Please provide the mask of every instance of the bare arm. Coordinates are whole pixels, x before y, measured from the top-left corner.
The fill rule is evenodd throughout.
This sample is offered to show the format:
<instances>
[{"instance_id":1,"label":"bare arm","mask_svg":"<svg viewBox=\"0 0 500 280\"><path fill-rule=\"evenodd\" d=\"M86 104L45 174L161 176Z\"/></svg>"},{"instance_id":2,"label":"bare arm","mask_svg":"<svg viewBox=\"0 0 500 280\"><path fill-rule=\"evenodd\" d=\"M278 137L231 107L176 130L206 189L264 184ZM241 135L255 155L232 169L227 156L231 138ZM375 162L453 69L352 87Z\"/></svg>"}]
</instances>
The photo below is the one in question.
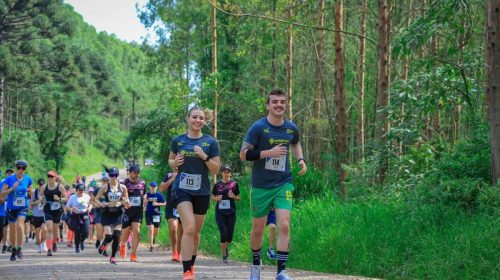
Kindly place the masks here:
<instances>
[{"instance_id":1,"label":"bare arm","mask_svg":"<svg viewBox=\"0 0 500 280\"><path fill-rule=\"evenodd\" d=\"M257 159L261 159L269 157L277 157L286 155L288 153L287 148L283 144L279 144L268 150L261 150L259 153L259 158ZM254 146L244 141L242 145L242 147L240 151L240 159L243 161L248 160L246 156L248 150L254 150Z\"/></svg>"},{"instance_id":2,"label":"bare arm","mask_svg":"<svg viewBox=\"0 0 500 280\"><path fill-rule=\"evenodd\" d=\"M303 175L305 174L307 170L307 166L305 160L303 160L303 153L302 148L300 142L291 145L292 151L296 159L300 161L298 162L301 167L301 169L298 173L299 175Z\"/></svg>"},{"instance_id":3,"label":"bare arm","mask_svg":"<svg viewBox=\"0 0 500 280\"><path fill-rule=\"evenodd\" d=\"M100 201L101 196L103 195L106 190L104 187L101 187L96 195L91 201L91 203L92 201L94 206L99 207L101 206Z\"/></svg>"},{"instance_id":4,"label":"bare arm","mask_svg":"<svg viewBox=\"0 0 500 280\"><path fill-rule=\"evenodd\" d=\"M162 192L166 190L171 187L177 175L177 172L174 172L172 176L165 182L160 183L159 188L160 192Z\"/></svg>"}]
</instances>

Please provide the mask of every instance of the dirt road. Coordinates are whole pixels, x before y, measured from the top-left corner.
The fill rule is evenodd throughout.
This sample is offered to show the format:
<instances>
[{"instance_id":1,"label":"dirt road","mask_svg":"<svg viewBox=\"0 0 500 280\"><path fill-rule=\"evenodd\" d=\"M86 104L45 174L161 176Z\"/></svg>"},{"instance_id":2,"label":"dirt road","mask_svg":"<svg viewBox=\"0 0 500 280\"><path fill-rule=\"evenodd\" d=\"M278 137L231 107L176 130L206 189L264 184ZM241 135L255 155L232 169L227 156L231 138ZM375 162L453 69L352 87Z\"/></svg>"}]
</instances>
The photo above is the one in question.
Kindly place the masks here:
<instances>
[{"instance_id":1,"label":"dirt road","mask_svg":"<svg viewBox=\"0 0 500 280\"><path fill-rule=\"evenodd\" d=\"M34 242L30 240L24 247L25 260L12 262L9 259L10 254L0 254L0 279L133 279L149 278L158 279L182 279L182 267L181 263L170 262L171 251L159 250L150 253L144 246L138 250L139 263L133 263L126 259L117 258L117 265L110 264L109 259L98 254L94 245L87 245L84 251L78 254L74 252L74 248L67 248L63 242L59 250L51 257L36 252ZM249 279L249 264L229 261L227 265L214 258L201 256L197 258L195 269L196 273L196 279ZM334 279L338 280L355 279L367 279L360 277L349 277L337 275L331 275L293 270L288 273L295 279ZM262 275L262 280L275 279L276 268L265 266Z\"/></svg>"}]
</instances>

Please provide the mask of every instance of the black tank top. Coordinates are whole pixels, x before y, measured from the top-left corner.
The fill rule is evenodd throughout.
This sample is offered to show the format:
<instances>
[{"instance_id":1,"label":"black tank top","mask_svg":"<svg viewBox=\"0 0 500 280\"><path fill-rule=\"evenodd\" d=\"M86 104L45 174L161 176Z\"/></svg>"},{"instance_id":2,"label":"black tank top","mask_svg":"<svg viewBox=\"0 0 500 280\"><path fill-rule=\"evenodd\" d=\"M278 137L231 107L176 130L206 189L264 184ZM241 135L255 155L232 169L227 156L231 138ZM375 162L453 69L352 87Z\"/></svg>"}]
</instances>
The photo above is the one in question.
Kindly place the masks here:
<instances>
[{"instance_id":1,"label":"black tank top","mask_svg":"<svg viewBox=\"0 0 500 280\"><path fill-rule=\"evenodd\" d=\"M121 200L121 199L123 195L120 184L119 186L118 184L118 190L115 192L113 192L109 183L108 182L107 189L105 196L105 201L108 202L115 202Z\"/></svg>"},{"instance_id":2,"label":"black tank top","mask_svg":"<svg viewBox=\"0 0 500 280\"><path fill-rule=\"evenodd\" d=\"M50 190L48 184L47 184L45 189L44 194L45 197L47 202L54 202L54 195L61 197L61 193L59 189L60 185L58 183L55 190Z\"/></svg>"}]
</instances>

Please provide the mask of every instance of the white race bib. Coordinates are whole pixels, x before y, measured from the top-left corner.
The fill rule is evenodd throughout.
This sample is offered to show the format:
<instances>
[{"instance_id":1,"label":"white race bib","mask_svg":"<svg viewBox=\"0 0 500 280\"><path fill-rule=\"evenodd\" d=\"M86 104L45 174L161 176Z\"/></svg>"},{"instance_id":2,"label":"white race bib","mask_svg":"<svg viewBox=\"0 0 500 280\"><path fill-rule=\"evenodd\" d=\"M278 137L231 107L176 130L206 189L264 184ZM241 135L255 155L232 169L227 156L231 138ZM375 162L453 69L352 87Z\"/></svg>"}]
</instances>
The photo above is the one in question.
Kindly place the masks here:
<instances>
[{"instance_id":1,"label":"white race bib","mask_svg":"<svg viewBox=\"0 0 500 280\"><path fill-rule=\"evenodd\" d=\"M276 157L266 158L265 169L269 170L278 171L285 171L286 157L287 156L282 156L280 157Z\"/></svg>"},{"instance_id":2,"label":"white race bib","mask_svg":"<svg viewBox=\"0 0 500 280\"><path fill-rule=\"evenodd\" d=\"M220 201L219 202L219 209L223 210L230 209L231 207L230 200L222 200Z\"/></svg>"},{"instance_id":3,"label":"white race bib","mask_svg":"<svg viewBox=\"0 0 500 280\"><path fill-rule=\"evenodd\" d=\"M130 197L130 205L133 206L141 206L141 197L137 196L139 197Z\"/></svg>"},{"instance_id":4,"label":"white race bib","mask_svg":"<svg viewBox=\"0 0 500 280\"><path fill-rule=\"evenodd\" d=\"M50 202L50 210L54 211L55 210L59 210L61 207L61 203L59 202Z\"/></svg>"},{"instance_id":5,"label":"white race bib","mask_svg":"<svg viewBox=\"0 0 500 280\"><path fill-rule=\"evenodd\" d=\"M25 198L23 197L14 197L13 201L13 205L17 207L24 207L26 205L25 202Z\"/></svg>"},{"instance_id":6,"label":"white race bib","mask_svg":"<svg viewBox=\"0 0 500 280\"><path fill-rule=\"evenodd\" d=\"M160 221L160 215L153 215L152 219L153 217L153 223L159 223Z\"/></svg>"},{"instance_id":7,"label":"white race bib","mask_svg":"<svg viewBox=\"0 0 500 280\"><path fill-rule=\"evenodd\" d=\"M198 174L181 173L180 179L179 188L194 191L198 190L201 188L201 184L202 176Z\"/></svg>"},{"instance_id":8,"label":"white race bib","mask_svg":"<svg viewBox=\"0 0 500 280\"><path fill-rule=\"evenodd\" d=\"M178 218L179 216L179 214L176 208L173 208L173 216Z\"/></svg>"}]
</instances>

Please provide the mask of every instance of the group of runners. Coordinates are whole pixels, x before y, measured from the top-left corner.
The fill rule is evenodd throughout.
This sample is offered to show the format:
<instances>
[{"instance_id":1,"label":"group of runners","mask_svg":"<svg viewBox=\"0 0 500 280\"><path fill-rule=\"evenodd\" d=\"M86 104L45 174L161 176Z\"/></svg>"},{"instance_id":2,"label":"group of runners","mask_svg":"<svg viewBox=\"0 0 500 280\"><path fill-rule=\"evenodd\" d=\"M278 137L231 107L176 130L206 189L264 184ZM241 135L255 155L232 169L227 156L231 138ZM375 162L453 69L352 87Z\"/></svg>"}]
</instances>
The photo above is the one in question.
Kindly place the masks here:
<instances>
[{"instance_id":1,"label":"group of runners","mask_svg":"<svg viewBox=\"0 0 500 280\"><path fill-rule=\"evenodd\" d=\"M227 262L236 222L236 201L240 200L240 190L236 181L232 180L232 168L226 164L221 166L221 153L216 139L202 132L210 113L199 107L191 107L187 115L187 132L172 139L168 163L172 170L159 184L151 182L148 189L144 180L140 178L140 167L135 164L128 166L126 180L119 181L120 170L115 167L106 169L99 184L95 181L87 186L78 178L74 185L74 192L62 186L56 171L47 172L47 182L40 178L37 183L38 187L31 192L33 181L26 173L29 164L23 160L16 161L15 170L7 170L5 179L1 182L0 203L0 225L8 225L11 249L11 260L23 259L23 245L27 231L25 223L29 212L32 216L31 220L34 228L34 235L39 253L46 252L49 257L57 252L58 242L62 241L61 219L67 226L67 239L74 241L75 254L85 250L85 240L92 242L95 233L95 245L99 254L109 257L109 262L116 265L116 252L124 259L130 249L130 262L138 262L137 251L143 214L148 228L149 248L152 252L161 221L161 207L165 207L165 214L169 227L169 236L172 249L172 261L182 261L184 280L194 279L195 265L202 230L211 200L215 202L215 215L220 234L220 247L223 262ZM240 160L253 162L251 195L252 231L250 236L252 261L250 272L250 280L259 279L262 267L261 250L266 224L271 226L270 245L266 255L277 260L277 280L291 279L286 270L290 244L290 213L292 208L293 194L290 149L300 167L299 175L303 175L307 170L299 139L299 133L295 124L285 119L286 95L283 90L275 89L270 92L266 102L267 116L255 122L249 129L243 141L240 153ZM208 174L222 174L222 179L211 188ZM274 228L276 224L278 239L274 247ZM0 229L1 238L5 231ZM166 192L166 199L160 192Z\"/></svg>"}]
</instances>

